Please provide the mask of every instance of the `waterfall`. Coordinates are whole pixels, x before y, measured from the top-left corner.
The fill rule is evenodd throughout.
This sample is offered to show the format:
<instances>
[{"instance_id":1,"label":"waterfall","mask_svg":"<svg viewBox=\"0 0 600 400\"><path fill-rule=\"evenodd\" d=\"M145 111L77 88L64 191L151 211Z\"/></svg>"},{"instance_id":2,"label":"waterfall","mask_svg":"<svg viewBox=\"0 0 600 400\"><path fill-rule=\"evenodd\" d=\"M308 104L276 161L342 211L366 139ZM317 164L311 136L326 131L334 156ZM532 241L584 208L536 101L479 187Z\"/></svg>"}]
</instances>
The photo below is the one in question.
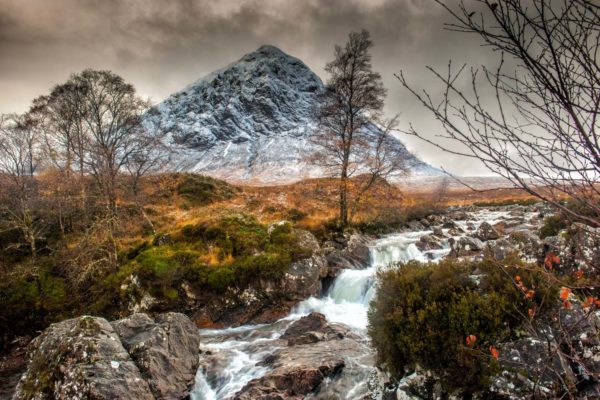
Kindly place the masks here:
<instances>
[{"instance_id":1,"label":"waterfall","mask_svg":"<svg viewBox=\"0 0 600 400\"><path fill-rule=\"evenodd\" d=\"M370 262L365 269L356 270L350 269L344 270L338 275L327 293L319 298L311 297L297 305L288 316L270 325L250 326L221 330L203 330L202 349L219 355L218 362L209 361L199 369L194 390L191 396L193 400L229 399L252 379L258 378L268 371L265 367L255 365L264 357L277 349L277 340L291 323L303 316L315 311L324 314L329 322L341 323L353 329L355 333L366 338L367 318L368 307L375 294L377 270L398 262L406 262L411 260L428 261L440 259L448 253L449 248L422 252L415 245L421 237L432 231L421 231L391 235L374 242L370 249ZM362 382L357 382L357 389L364 386Z\"/></svg>"}]
</instances>

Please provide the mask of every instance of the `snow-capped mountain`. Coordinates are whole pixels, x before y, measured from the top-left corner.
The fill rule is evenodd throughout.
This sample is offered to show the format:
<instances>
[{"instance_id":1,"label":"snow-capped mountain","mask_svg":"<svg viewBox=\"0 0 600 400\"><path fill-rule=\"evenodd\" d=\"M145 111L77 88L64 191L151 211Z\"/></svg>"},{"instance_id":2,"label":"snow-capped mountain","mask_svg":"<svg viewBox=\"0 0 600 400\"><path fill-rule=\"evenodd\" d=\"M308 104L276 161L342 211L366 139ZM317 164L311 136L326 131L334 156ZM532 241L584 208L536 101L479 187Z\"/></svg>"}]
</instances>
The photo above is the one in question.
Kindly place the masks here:
<instances>
[{"instance_id":1,"label":"snow-capped mountain","mask_svg":"<svg viewBox=\"0 0 600 400\"><path fill-rule=\"evenodd\" d=\"M263 46L224 68L214 72L172 95L147 113L146 120L154 126L159 126L168 132L167 140L175 149L171 161L172 168L179 171L198 172L230 181L267 184L292 182L306 178L323 176L324 172L309 159L318 149L309 139L318 127L314 114L314 109L319 91L323 89L323 81L301 61L272 46ZM399 140L394 139L392 144L402 156L412 175L440 175L440 171L423 162L410 153Z\"/></svg>"}]
</instances>

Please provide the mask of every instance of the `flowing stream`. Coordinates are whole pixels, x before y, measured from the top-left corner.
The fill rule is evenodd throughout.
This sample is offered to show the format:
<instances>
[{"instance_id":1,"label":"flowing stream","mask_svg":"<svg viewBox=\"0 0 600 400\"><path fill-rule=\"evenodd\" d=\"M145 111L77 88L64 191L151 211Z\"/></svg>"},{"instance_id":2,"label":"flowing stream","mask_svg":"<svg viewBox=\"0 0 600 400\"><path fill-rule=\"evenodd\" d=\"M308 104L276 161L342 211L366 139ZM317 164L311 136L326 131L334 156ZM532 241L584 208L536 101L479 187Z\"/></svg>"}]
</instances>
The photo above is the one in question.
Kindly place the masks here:
<instances>
[{"instance_id":1,"label":"flowing stream","mask_svg":"<svg viewBox=\"0 0 600 400\"><path fill-rule=\"evenodd\" d=\"M251 380L262 376L268 371L267 367L260 365L260 360L282 347L279 338L290 324L303 316L315 311L324 314L328 321L342 324L350 328L368 344L366 333L368 305L375 293L376 271L396 262L406 262L411 260L428 261L437 261L449 253L450 247L446 239L443 249L421 252L415 244L423 236L433 231L418 231L401 233L387 236L373 242L370 248L370 264L359 270L350 269L342 271L325 294L319 298L311 297L302 302L286 317L272 324L264 325L250 325L218 330L201 330L203 358L209 358L198 371L192 396L192 400L211 400L231 398ZM469 222L477 226L485 220L493 224L507 215L503 212L473 214ZM354 382L355 387L344 392L344 398L358 398L361 390L367 390L365 382ZM367 361L358 359L357 364L369 369L374 369L373 365L362 365ZM466 230L467 221L457 221L457 224Z\"/></svg>"}]
</instances>

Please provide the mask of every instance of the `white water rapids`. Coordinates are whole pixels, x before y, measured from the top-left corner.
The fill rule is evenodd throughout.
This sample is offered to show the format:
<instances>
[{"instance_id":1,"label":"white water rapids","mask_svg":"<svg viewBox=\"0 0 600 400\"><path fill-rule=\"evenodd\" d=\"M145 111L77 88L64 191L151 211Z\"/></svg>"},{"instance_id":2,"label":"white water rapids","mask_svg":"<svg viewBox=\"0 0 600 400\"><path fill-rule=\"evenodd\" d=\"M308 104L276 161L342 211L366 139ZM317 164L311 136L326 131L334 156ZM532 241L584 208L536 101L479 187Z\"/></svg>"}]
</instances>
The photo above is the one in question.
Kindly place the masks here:
<instances>
[{"instance_id":1,"label":"white water rapids","mask_svg":"<svg viewBox=\"0 0 600 400\"><path fill-rule=\"evenodd\" d=\"M336 278L326 294L319 298L312 297L302 302L286 317L272 324L264 325L253 325L217 330L201 330L203 357L218 355L203 363L196 376L196 383L191 396L192 400L216 400L231 398L251 380L263 376L269 368L257 364L282 346L278 339L289 325L303 316L315 311L324 314L329 322L334 322L346 325L368 342L366 334L368 306L375 293L376 273L378 269L385 268L392 263L416 260L425 262L439 260L449 253L450 248L446 240L444 249L421 252L415 245L423 235L432 234L432 230L394 234L375 241L370 248L370 265L361 270L345 270ZM474 213L470 222L476 227L485 220L493 224L507 215L503 212ZM367 391L365 382L354 382L355 387L344 392L341 397L330 397L351 399L361 397ZM467 221L456 221L460 226L466 230ZM362 365L359 359L358 364L364 367L374 369L373 365Z\"/></svg>"}]
</instances>

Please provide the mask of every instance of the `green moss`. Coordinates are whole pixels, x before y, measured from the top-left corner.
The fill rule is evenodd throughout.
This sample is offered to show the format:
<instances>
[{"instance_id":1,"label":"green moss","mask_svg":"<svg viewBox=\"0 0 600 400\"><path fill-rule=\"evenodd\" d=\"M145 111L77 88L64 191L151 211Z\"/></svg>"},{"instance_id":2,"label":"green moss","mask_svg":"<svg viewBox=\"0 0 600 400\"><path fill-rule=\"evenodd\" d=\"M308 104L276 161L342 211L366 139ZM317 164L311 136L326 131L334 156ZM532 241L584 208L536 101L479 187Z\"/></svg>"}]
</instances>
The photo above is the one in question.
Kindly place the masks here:
<instances>
[{"instance_id":1,"label":"green moss","mask_svg":"<svg viewBox=\"0 0 600 400\"><path fill-rule=\"evenodd\" d=\"M179 301L178 289L184 279L199 288L219 293L233 287L244 288L256 281L263 279L276 280L281 278L292 261L310 256L310 250L301 248L297 243L298 239L290 224L282 224L274 226L270 229L250 216L239 214L229 214L201 224L184 226L180 232L173 235L172 240L159 246L150 246L143 249L117 272L106 278L107 293L117 293L123 302L131 298L141 298L144 292L168 302ZM128 282L132 275L137 277L141 288L136 285L128 285L124 292L120 289L123 284Z\"/></svg>"},{"instance_id":2,"label":"green moss","mask_svg":"<svg viewBox=\"0 0 600 400\"><path fill-rule=\"evenodd\" d=\"M501 340L517 335L518 328L528 309L535 306L539 314L543 312L543 299L555 294L556 288L543 281L540 275L518 266L507 268L499 267L491 261L472 263L446 260L434 265L425 265L414 262L378 274L379 288L369 312L369 332L379 360L394 376L399 377L412 370L418 365L433 371L441 378L444 388L449 391L460 389L467 394L486 387L489 378L497 369L497 363L490 356L488 347ZM517 275L527 287L536 287L535 295L527 300L512 280ZM468 335L474 335L478 338L474 347L466 347L465 340Z\"/></svg>"}]
</instances>

